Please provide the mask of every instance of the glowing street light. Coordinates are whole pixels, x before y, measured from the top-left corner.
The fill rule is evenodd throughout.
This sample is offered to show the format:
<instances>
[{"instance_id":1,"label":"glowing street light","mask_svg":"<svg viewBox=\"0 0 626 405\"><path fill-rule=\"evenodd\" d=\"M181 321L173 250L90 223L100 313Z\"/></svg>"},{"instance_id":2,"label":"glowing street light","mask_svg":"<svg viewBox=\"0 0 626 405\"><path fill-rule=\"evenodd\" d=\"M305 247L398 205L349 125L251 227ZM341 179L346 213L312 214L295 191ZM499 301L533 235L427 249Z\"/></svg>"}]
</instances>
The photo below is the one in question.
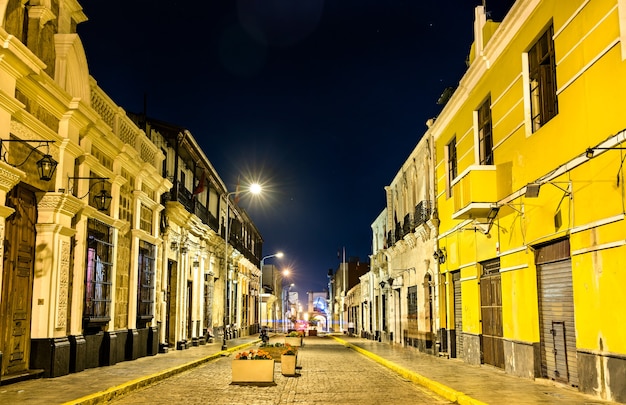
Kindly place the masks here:
<instances>
[{"instance_id":1,"label":"glowing street light","mask_svg":"<svg viewBox=\"0 0 626 405\"><path fill-rule=\"evenodd\" d=\"M247 191L253 194L259 194L261 191L261 186L256 183L250 185L247 190L239 190L231 192L226 192L222 194L226 205L225 228L225 232L224 239L225 243L224 256L224 274L225 278L224 295L223 338L222 350L227 350L226 326L230 316L230 308L228 305L229 290L228 271L228 257L229 235L229 224L230 220L228 200L230 196L239 194L243 192Z\"/></svg>"},{"instance_id":2,"label":"glowing street light","mask_svg":"<svg viewBox=\"0 0 626 405\"><path fill-rule=\"evenodd\" d=\"M259 310L259 320L258 318L259 326L259 330L261 329L262 315L262 303L263 281L263 267L266 259L268 259L274 257L281 258L284 256L283 252L277 252L277 253L263 257L260 262L260 275L259 298L259 304L258 302Z\"/></svg>"}]
</instances>

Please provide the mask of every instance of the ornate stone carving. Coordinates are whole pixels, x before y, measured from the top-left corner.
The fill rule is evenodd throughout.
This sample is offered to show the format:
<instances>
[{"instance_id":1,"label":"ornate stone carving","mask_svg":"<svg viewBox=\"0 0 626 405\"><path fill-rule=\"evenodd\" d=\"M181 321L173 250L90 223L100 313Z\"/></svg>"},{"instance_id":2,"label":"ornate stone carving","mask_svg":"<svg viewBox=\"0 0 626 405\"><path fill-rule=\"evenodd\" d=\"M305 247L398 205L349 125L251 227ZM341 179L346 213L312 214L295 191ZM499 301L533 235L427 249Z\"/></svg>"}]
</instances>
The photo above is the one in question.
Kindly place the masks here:
<instances>
[{"instance_id":1,"label":"ornate stone carving","mask_svg":"<svg viewBox=\"0 0 626 405\"><path fill-rule=\"evenodd\" d=\"M72 218L86 203L70 194L62 193L49 192L43 194L40 198L38 204L38 211L57 211Z\"/></svg>"},{"instance_id":2,"label":"ornate stone carving","mask_svg":"<svg viewBox=\"0 0 626 405\"><path fill-rule=\"evenodd\" d=\"M0 190L7 192L11 190L15 185L19 183L21 178L24 173L18 169L15 168L5 163L0 161Z\"/></svg>"},{"instance_id":3,"label":"ornate stone carving","mask_svg":"<svg viewBox=\"0 0 626 405\"><path fill-rule=\"evenodd\" d=\"M70 251L70 243L66 240L61 241L60 254L60 260L58 284L58 292L57 313L56 328L66 328L67 301L69 284Z\"/></svg>"},{"instance_id":4,"label":"ornate stone carving","mask_svg":"<svg viewBox=\"0 0 626 405\"><path fill-rule=\"evenodd\" d=\"M422 241L425 242L430 239L430 232L431 228L427 225L426 224L422 224L416 228L415 234L421 237Z\"/></svg>"},{"instance_id":5,"label":"ornate stone carving","mask_svg":"<svg viewBox=\"0 0 626 405\"><path fill-rule=\"evenodd\" d=\"M415 234L411 233L409 233L403 237L404 240L410 249L414 248L416 246L416 242L417 242Z\"/></svg>"}]
</instances>

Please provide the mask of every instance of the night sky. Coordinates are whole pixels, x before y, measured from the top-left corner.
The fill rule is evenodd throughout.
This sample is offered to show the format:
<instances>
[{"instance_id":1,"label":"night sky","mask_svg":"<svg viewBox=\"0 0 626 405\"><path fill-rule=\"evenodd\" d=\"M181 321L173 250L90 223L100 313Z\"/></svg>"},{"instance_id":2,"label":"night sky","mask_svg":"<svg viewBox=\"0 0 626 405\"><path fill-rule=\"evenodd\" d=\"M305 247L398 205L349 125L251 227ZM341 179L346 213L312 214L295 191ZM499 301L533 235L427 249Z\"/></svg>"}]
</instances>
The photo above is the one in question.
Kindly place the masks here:
<instances>
[{"instance_id":1,"label":"night sky","mask_svg":"<svg viewBox=\"0 0 626 405\"><path fill-rule=\"evenodd\" d=\"M92 76L115 103L130 112L143 112L145 95L148 116L189 129L231 192L239 181L259 180L266 188L262 199L241 198L240 205L247 210L264 239L264 256L283 250L285 259L269 259L266 263L291 268L297 291L321 291L326 287L328 270L339 267L338 251L366 262L371 251L371 224L385 207L385 190L426 129L425 122L441 112L437 100L446 87L456 87L466 69L465 63L473 38L474 7L483 3L479 0L215 0L203 2L179 0L81 0L88 21L78 25ZM514 0L489 0L486 7L493 19L500 22Z\"/></svg>"}]
</instances>

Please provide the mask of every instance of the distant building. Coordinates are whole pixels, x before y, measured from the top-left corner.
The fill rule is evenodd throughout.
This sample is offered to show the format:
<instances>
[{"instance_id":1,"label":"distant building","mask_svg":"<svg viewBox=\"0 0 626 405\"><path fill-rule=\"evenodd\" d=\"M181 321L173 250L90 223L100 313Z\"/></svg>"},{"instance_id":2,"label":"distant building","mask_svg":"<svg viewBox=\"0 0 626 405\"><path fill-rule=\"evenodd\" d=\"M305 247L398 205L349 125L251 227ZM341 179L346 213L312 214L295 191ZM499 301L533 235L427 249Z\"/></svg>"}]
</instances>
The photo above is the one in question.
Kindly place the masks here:
<instances>
[{"instance_id":1,"label":"distant building","mask_svg":"<svg viewBox=\"0 0 626 405\"><path fill-rule=\"evenodd\" d=\"M332 315L331 330L347 331L348 323L348 309L345 298L349 289L358 284L361 276L369 271L369 263L360 261L359 257L350 257L345 261L341 262L337 269L329 275L329 280L331 296L331 300L330 307Z\"/></svg>"},{"instance_id":2,"label":"distant building","mask_svg":"<svg viewBox=\"0 0 626 405\"><path fill-rule=\"evenodd\" d=\"M308 298L307 311L309 323L310 325L320 331L328 331L330 314L328 306L328 299L329 295L327 290L322 292L307 292Z\"/></svg>"}]
</instances>

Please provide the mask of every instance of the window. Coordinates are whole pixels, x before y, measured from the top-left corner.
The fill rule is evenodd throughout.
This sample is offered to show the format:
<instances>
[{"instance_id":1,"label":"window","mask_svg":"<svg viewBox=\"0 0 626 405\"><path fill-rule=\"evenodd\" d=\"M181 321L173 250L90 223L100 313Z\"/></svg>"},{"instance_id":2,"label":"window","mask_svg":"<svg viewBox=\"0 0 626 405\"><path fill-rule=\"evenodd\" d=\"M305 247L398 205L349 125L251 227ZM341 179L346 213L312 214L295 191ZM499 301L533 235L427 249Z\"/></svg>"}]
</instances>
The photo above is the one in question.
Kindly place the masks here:
<instances>
[{"instance_id":1,"label":"window","mask_svg":"<svg viewBox=\"0 0 626 405\"><path fill-rule=\"evenodd\" d=\"M164 157L163 161L162 162L162 176L163 178L167 178L168 177L167 166L167 150L163 148L161 148L161 151Z\"/></svg>"},{"instance_id":2,"label":"window","mask_svg":"<svg viewBox=\"0 0 626 405\"><path fill-rule=\"evenodd\" d=\"M113 247L111 243L111 230L107 225L94 219L89 219L87 226L87 249L86 262L85 295L83 319L86 327L101 326L110 320L111 288Z\"/></svg>"},{"instance_id":3,"label":"window","mask_svg":"<svg viewBox=\"0 0 626 405\"><path fill-rule=\"evenodd\" d=\"M482 165L494 165L493 152L492 120L490 104L490 97L478 108L478 119L479 163Z\"/></svg>"},{"instance_id":4,"label":"window","mask_svg":"<svg viewBox=\"0 0 626 405\"><path fill-rule=\"evenodd\" d=\"M153 210L149 208L142 204L140 214L140 229L150 234L154 233L153 232Z\"/></svg>"},{"instance_id":5,"label":"window","mask_svg":"<svg viewBox=\"0 0 626 405\"><path fill-rule=\"evenodd\" d=\"M120 187L119 212L119 219L129 222L133 227L133 187L135 179L126 170L122 169L122 176L128 181Z\"/></svg>"},{"instance_id":6,"label":"window","mask_svg":"<svg viewBox=\"0 0 626 405\"><path fill-rule=\"evenodd\" d=\"M530 96L532 131L535 132L544 125L558 113L558 107L556 91L556 67L553 36L553 28L551 25L540 37L528 52L529 77L530 89Z\"/></svg>"},{"instance_id":7,"label":"window","mask_svg":"<svg viewBox=\"0 0 626 405\"><path fill-rule=\"evenodd\" d=\"M457 169L457 156L456 141L456 137L453 137L451 141L447 145L447 169L448 173L447 184L447 195L449 199L452 195L452 182L458 176Z\"/></svg>"},{"instance_id":8,"label":"window","mask_svg":"<svg viewBox=\"0 0 626 405\"><path fill-rule=\"evenodd\" d=\"M185 172L181 171L180 174L180 188L186 190L186 176Z\"/></svg>"},{"instance_id":9,"label":"window","mask_svg":"<svg viewBox=\"0 0 626 405\"><path fill-rule=\"evenodd\" d=\"M138 320L138 327L143 328L153 317L153 308L155 293L155 246L144 241L140 241L139 246L139 255L138 259L139 263L138 292L137 314Z\"/></svg>"}]
</instances>

